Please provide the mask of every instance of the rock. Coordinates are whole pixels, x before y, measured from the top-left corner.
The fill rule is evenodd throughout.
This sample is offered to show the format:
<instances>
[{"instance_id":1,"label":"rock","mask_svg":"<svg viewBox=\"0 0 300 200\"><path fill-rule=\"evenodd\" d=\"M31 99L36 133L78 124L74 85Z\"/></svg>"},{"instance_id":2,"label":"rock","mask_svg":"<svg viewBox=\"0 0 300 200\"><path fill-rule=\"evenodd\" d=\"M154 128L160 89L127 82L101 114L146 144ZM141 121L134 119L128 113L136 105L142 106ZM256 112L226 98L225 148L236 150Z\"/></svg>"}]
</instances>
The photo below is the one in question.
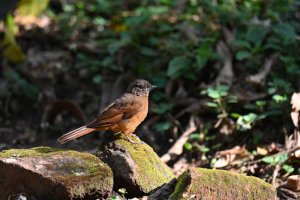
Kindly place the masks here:
<instances>
[{"instance_id":1,"label":"rock","mask_svg":"<svg viewBox=\"0 0 300 200\"><path fill-rule=\"evenodd\" d=\"M63 200L72 199L107 198L112 190L113 186L113 177L111 169L109 167L96 157L90 154L68 150L49 148L51 147L38 147L30 149L13 149L0 152L0 200L4 199L7 200L9 196L22 193L33 196L37 199L48 199Z\"/></svg>"},{"instance_id":2,"label":"rock","mask_svg":"<svg viewBox=\"0 0 300 200\"><path fill-rule=\"evenodd\" d=\"M181 175L179 177L176 186L175 191L171 195L169 199L172 200L203 199L210 200L218 199L219 200L225 200L230 199L241 200L250 199L269 200L276 199L276 192L274 188L269 184L258 178L233 173L228 171L222 170L215 170L209 169L195 168L186 171Z\"/></svg>"},{"instance_id":3,"label":"rock","mask_svg":"<svg viewBox=\"0 0 300 200\"><path fill-rule=\"evenodd\" d=\"M140 197L143 195L147 194L166 183L170 182L174 177L174 175L170 168L164 163L163 163L151 147L144 143L136 136L132 136L131 138L136 144L128 141L124 136L120 135L114 135L102 142L100 146L97 154L99 158L108 164L111 168L114 174L114 178L115 188L125 188L127 192L127 197Z\"/></svg>"},{"instance_id":4,"label":"rock","mask_svg":"<svg viewBox=\"0 0 300 200\"><path fill-rule=\"evenodd\" d=\"M153 192L147 197L147 200L168 200L170 195L174 190L177 182L177 181L175 178L173 179L168 183L157 189Z\"/></svg>"}]
</instances>

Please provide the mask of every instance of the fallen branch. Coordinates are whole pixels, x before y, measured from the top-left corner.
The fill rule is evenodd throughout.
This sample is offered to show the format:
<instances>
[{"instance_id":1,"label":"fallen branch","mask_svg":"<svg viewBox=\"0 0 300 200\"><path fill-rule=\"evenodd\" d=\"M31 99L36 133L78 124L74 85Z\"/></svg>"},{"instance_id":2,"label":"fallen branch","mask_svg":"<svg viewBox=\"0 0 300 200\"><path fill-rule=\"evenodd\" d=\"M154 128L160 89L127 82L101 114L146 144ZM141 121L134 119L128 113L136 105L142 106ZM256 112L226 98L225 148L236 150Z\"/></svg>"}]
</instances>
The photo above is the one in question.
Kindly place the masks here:
<instances>
[{"instance_id":1,"label":"fallen branch","mask_svg":"<svg viewBox=\"0 0 300 200\"><path fill-rule=\"evenodd\" d=\"M215 81L216 84L226 84L230 86L232 84L234 76L234 73L232 67L232 56L229 48L224 41L220 41L219 42L217 45L217 51L218 53L221 57L223 61L223 66Z\"/></svg>"},{"instance_id":2,"label":"fallen branch","mask_svg":"<svg viewBox=\"0 0 300 200\"><path fill-rule=\"evenodd\" d=\"M187 142L189 137L188 136L192 133L197 130L197 126L195 121L195 117L193 116L191 116L188 127L180 137L173 145L166 154L164 154L161 158L162 161L166 163L178 156L183 153L183 147L186 142Z\"/></svg>"},{"instance_id":3,"label":"fallen branch","mask_svg":"<svg viewBox=\"0 0 300 200\"><path fill-rule=\"evenodd\" d=\"M249 76L247 79L247 81L252 83L259 84L263 84L265 80L267 75L268 75L271 70L271 68L274 62L277 58L278 57L278 53L275 53L271 55L270 58L266 59L261 69L257 74Z\"/></svg>"}]
</instances>

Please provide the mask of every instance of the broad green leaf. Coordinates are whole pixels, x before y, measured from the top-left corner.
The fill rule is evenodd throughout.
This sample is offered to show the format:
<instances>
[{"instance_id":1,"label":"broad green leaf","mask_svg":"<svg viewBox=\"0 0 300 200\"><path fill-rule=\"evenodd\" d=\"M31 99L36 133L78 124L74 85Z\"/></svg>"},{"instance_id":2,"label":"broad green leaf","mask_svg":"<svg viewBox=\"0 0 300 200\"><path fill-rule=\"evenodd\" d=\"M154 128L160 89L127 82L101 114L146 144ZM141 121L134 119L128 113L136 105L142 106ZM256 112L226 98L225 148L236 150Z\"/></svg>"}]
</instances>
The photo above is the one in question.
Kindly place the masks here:
<instances>
[{"instance_id":1,"label":"broad green leaf","mask_svg":"<svg viewBox=\"0 0 300 200\"><path fill-rule=\"evenodd\" d=\"M16 71L12 70L8 70L7 72L6 70L5 76L9 79L15 82L18 87L20 87L22 92L27 96L31 98L37 98L37 97L39 93L39 89L34 85L30 83L25 79L19 75Z\"/></svg>"},{"instance_id":2,"label":"broad green leaf","mask_svg":"<svg viewBox=\"0 0 300 200\"><path fill-rule=\"evenodd\" d=\"M17 9L18 13L19 14L24 16L28 15L33 16L37 16L41 14L47 7L49 3L49 0L21 0Z\"/></svg>"},{"instance_id":3,"label":"broad green leaf","mask_svg":"<svg viewBox=\"0 0 300 200\"><path fill-rule=\"evenodd\" d=\"M237 113L231 113L230 116L237 119L238 118L242 116L241 114Z\"/></svg>"},{"instance_id":4,"label":"broad green leaf","mask_svg":"<svg viewBox=\"0 0 300 200\"><path fill-rule=\"evenodd\" d=\"M194 140L199 140L200 138L200 134L198 133L194 133L190 135L189 138L189 139Z\"/></svg>"},{"instance_id":5,"label":"broad green leaf","mask_svg":"<svg viewBox=\"0 0 300 200\"><path fill-rule=\"evenodd\" d=\"M108 50L110 54L114 54L122 47L126 45L121 41L117 41L113 43L108 46Z\"/></svg>"},{"instance_id":6,"label":"broad green leaf","mask_svg":"<svg viewBox=\"0 0 300 200\"><path fill-rule=\"evenodd\" d=\"M268 31L266 28L266 27L259 25L252 25L254 26L250 26L247 32L247 36L246 36L248 41L250 41L256 44L257 44L261 43L264 38L266 35Z\"/></svg>"},{"instance_id":7,"label":"broad green leaf","mask_svg":"<svg viewBox=\"0 0 300 200\"><path fill-rule=\"evenodd\" d=\"M199 71L204 68L208 61L208 58L206 57L200 56L196 56L196 67L197 71Z\"/></svg>"},{"instance_id":8,"label":"broad green leaf","mask_svg":"<svg viewBox=\"0 0 300 200\"><path fill-rule=\"evenodd\" d=\"M293 169L295 168L289 165L283 165L283 167L282 168L289 174L293 172L294 172L295 169Z\"/></svg>"},{"instance_id":9,"label":"broad green leaf","mask_svg":"<svg viewBox=\"0 0 300 200\"><path fill-rule=\"evenodd\" d=\"M13 16L9 14L7 17L6 21L6 25L4 34L3 47L3 56L7 58L8 60L12 62L17 63L24 61L26 58L26 57L22 51L15 38L15 37L18 32L18 28L14 22Z\"/></svg>"},{"instance_id":10,"label":"broad green leaf","mask_svg":"<svg viewBox=\"0 0 300 200\"><path fill-rule=\"evenodd\" d=\"M282 23L274 26L274 31L282 37L288 40L293 41L295 40L296 35L296 31L294 26L288 23Z\"/></svg>"},{"instance_id":11,"label":"broad green leaf","mask_svg":"<svg viewBox=\"0 0 300 200\"><path fill-rule=\"evenodd\" d=\"M208 102L205 104L209 107L216 108L219 106L217 103L213 102Z\"/></svg>"},{"instance_id":12,"label":"broad green leaf","mask_svg":"<svg viewBox=\"0 0 300 200\"><path fill-rule=\"evenodd\" d=\"M283 95L276 94L272 96L272 99L276 101L276 103L281 103L287 101L287 97L284 95Z\"/></svg>"},{"instance_id":13,"label":"broad green leaf","mask_svg":"<svg viewBox=\"0 0 300 200\"><path fill-rule=\"evenodd\" d=\"M194 143L194 147L199 151L203 153L209 152L210 149L207 147L203 145L195 144Z\"/></svg>"},{"instance_id":14,"label":"broad green leaf","mask_svg":"<svg viewBox=\"0 0 300 200\"><path fill-rule=\"evenodd\" d=\"M169 122L161 122L156 124L155 123L154 129L159 132L163 132L169 130L172 126L173 125Z\"/></svg>"},{"instance_id":15,"label":"broad green leaf","mask_svg":"<svg viewBox=\"0 0 300 200\"><path fill-rule=\"evenodd\" d=\"M249 42L245 40L235 40L234 43L234 45L240 48L252 49L251 48L251 46Z\"/></svg>"},{"instance_id":16,"label":"broad green leaf","mask_svg":"<svg viewBox=\"0 0 300 200\"><path fill-rule=\"evenodd\" d=\"M159 55L159 52L156 50L152 49L148 47L141 47L140 49L140 53L143 55L150 57L154 57Z\"/></svg>"},{"instance_id":17,"label":"broad green leaf","mask_svg":"<svg viewBox=\"0 0 300 200\"><path fill-rule=\"evenodd\" d=\"M181 76L182 70L184 67L188 67L189 62L188 61L185 57L181 56L179 56L174 58L169 62L169 64L167 74L169 77L173 78L177 78Z\"/></svg>"},{"instance_id":18,"label":"broad green leaf","mask_svg":"<svg viewBox=\"0 0 300 200\"><path fill-rule=\"evenodd\" d=\"M268 164L275 165L276 163L274 157L270 156L267 156L263 158L262 161Z\"/></svg>"},{"instance_id":19,"label":"broad green leaf","mask_svg":"<svg viewBox=\"0 0 300 200\"><path fill-rule=\"evenodd\" d=\"M247 51L239 51L236 55L237 60L243 60L250 57L251 55L251 53Z\"/></svg>"},{"instance_id":20,"label":"broad green leaf","mask_svg":"<svg viewBox=\"0 0 300 200\"><path fill-rule=\"evenodd\" d=\"M288 154L286 153L282 153L278 155L275 157L276 164L277 163L282 164L286 162L288 159Z\"/></svg>"},{"instance_id":21,"label":"broad green leaf","mask_svg":"<svg viewBox=\"0 0 300 200\"><path fill-rule=\"evenodd\" d=\"M153 108L152 109L153 112L159 114L163 114L169 111L171 111L174 105L170 103L159 103L157 107Z\"/></svg>"}]
</instances>

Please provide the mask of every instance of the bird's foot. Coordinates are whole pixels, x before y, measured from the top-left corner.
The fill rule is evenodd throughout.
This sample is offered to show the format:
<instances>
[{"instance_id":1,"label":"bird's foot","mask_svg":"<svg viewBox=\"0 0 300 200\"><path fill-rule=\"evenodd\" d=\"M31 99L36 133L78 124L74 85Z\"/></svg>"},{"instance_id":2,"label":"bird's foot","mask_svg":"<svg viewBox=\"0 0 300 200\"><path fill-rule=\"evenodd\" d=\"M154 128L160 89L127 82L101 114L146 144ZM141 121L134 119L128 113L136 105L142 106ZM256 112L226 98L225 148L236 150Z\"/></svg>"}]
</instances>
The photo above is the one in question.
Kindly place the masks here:
<instances>
[{"instance_id":1,"label":"bird's foot","mask_svg":"<svg viewBox=\"0 0 300 200\"><path fill-rule=\"evenodd\" d=\"M136 142L131 139L128 135L125 135L125 136L128 142L129 141L130 143L137 144L143 144L143 142Z\"/></svg>"}]
</instances>

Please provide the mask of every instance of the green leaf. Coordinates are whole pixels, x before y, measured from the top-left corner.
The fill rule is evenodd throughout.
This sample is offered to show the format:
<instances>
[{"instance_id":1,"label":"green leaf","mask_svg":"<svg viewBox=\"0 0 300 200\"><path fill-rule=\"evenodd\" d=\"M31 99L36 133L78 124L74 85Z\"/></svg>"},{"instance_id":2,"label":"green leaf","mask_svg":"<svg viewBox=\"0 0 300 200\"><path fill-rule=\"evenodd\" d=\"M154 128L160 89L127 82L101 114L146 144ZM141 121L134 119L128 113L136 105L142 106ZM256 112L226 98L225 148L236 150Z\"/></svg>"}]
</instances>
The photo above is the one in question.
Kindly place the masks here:
<instances>
[{"instance_id":1,"label":"green leaf","mask_svg":"<svg viewBox=\"0 0 300 200\"><path fill-rule=\"evenodd\" d=\"M97 84L101 83L102 79L102 76L100 74L96 74L93 78L93 80L92 78L93 83Z\"/></svg>"},{"instance_id":2,"label":"green leaf","mask_svg":"<svg viewBox=\"0 0 300 200\"><path fill-rule=\"evenodd\" d=\"M288 159L288 154L286 153L282 153L277 156L275 158L276 163L282 164L286 162Z\"/></svg>"},{"instance_id":3,"label":"green leaf","mask_svg":"<svg viewBox=\"0 0 300 200\"><path fill-rule=\"evenodd\" d=\"M272 96L272 99L275 100L276 103L281 103L287 101L287 97L284 95L283 95L276 94Z\"/></svg>"},{"instance_id":4,"label":"green leaf","mask_svg":"<svg viewBox=\"0 0 300 200\"><path fill-rule=\"evenodd\" d=\"M196 56L196 67L197 71L199 71L204 68L208 61L208 58L200 56Z\"/></svg>"},{"instance_id":5,"label":"green leaf","mask_svg":"<svg viewBox=\"0 0 300 200\"><path fill-rule=\"evenodd\" d=\"M172 126L173 125L169 122L159 122L161 123L157 123L154 127L154 129L158 132L163 132L169 130Z\"/></svg>"},{"instance_id":6,"label":"green leaf","mask_svg":"<svg viewBox=\"0 0 300 200\"><path fill-rule=\"evenodd\" d=\"M169 111L171 111L174 105L175 104L167 103L159 103L157 107L153 108L152 109L153 112L159 114L163 114Z\"/></svg>"},{"instance_id":7,"label":"green leaf","mask_svg":"<svg viewBox=\"0 0 300 200\"><path fill-rule=\"evenodd\" d=\"M27 15L36 16L40 15L48 6L49 2L49 0L21 0L17 9L18 14L25 16Z\"/></svg>"},{"instance_id":8,"label":"green leaf","mask_svg":"<svg viewBox=\"0 0 300 200\"><path fill-rule=\"evenodd\" d=\"M191 151L193 147L193 145L191 143L187 142L184 144L184 148L188 151Z\"/></svg>"},{"instance_id":9,"label":"green leaf","mask_svg":"<svg viewBox=\"0 0 300 200\"><path fill-rule=\"evenodd\" d=\"M230 116L237 119L238 118L242 116L241 114L237 113L231 113Z\"/></svg>"},{"instance_id":10,"label":"green leaf","mask_svg":"<svg viewBox=\"0 0 300 200\"><path fill-rule=\"evenodd\" d=\"M217 103L213 102L208 102L205 104L209 107L216 108L219 106Z\"/></svg>"},{"instance_id":11,"label":"green leaf","mask_svg":"<svg viewBox=\"0 0 300 200\"><path fill-rule=\"evenodd\" d=\"M206 153L210 151L211 150L207 147L203 145L195 144L194 146L199 152Z\"/></svg>"},{"instance_id":12,"label":"green leaf","mask_svg":"<svg viewBox=\"0 0 300 200\"><path fill-rule=\"evenodd\" d=\"M293 172L294 172L295 169L293 169L295 168L289 165L283 165L283 167L282 168L289 174Z\"/></svg>"},{"instance_id":13,"label":"green leaf","mask_svg":"<svg viewBox=\"0 0 300 200\"><path fill-rule=\"evenodd\" d=\"M13 18L11 14L8 14L6 20L6 25L4 34L3 47L4 48L2 53L5 58L12 62L17 63L24 61L26 58L26 57L22 51L15 38L15 37L19 30L15 23Z\"/></svg>"},{"instance_id":14,"label":"green leaf","mask_svg":"<svg viewBox=\"0 0 300 200\"><path fill-rule=\"evenodd\" d=\"M187 59L186 58L182 56L180 56L173 58L169 63L168 69L167 71L167 75L172 78L174 79L180 77L182 72L182 70L184 67L188 67L189 63Z\"/></svg>"},{"instance_id":15,"label":"green leaf","mask_svg":"<svg viewBox=\"0 0 300 200\"><path fill-rule=\"evenodd\" d=\"M250 114L240 116L237 120L237 128L241 130L247 130L252 128L252 124L257 120L258 115L254 113L248 113Z\"/></svg>"},{"instance_id":16,"label":"green leaf","mask_svg":"<svg viewBox=\"0 0 300 200\"><path fill-rule=\"evenodd\" d=\"M263 158L262 161L266 163L271 165L275 165L276 163L275 159L273 159L275 158L271 156L267 156Z\"/></svg>"},{"instance_id":17,"label":"green leaf","mask_svg":"<svg viewBox=\"0 0 300 200\"><path fill-rule=\"evenodd\" d=\"M190 135L189 138L189 139L194 140L199 140L200 138L200 134L198 133L194 133Z\"/></svg>"},{"instance_id":18,"label":"green leaf","mask_svg":"<svg viewBox=\"0 0 300 200\"><path fill-rule=\"evenodd\" d=\"M148 47L141 47L140 49L140 53L143 55L150 57L155 57L159 55L159 52L156 50L152 49Z\"/></svg>"},{"instance_id":19,"label":"green leaf","mask_svg":"<svg viewBox=\"0 0 300 200\"><path fill-rule=\"evenodd\" d=\"M113 195L111 197L110 195L110 200L121 200L121 198L117 196Z\"/></svg>"},{"instance_id":20,"label":"green leaf","mask_svg":"<svg viewBox=\"0 0 300 200\"><path fill-rule=\"evenodd\" d=\"M262 41L266 35L268 31L265 26L259 25L254 25L249 27L246 35L248 41L250 41L256 44L256 45L262 42Z\"/></svg>"},{"instance_id":21,"label":"green leaf","mask_svg":"<svg viewBox=\"0 0 300 200\"><path fill-rule=\"evenodd\" d=\"M222 97L224 97L228 95L229 86L225 85L218 85L218 86L214 88L210 87L206 89L206 92L208 96L214 99L218 99Z\"/></svg>"},{"instance_id":22,"label":"green leaf","mask_svg":"<svg viewBox=\"0 0 300 200\"><path fill-rule=\"evenodd\" d=\"M239 51L236 55L237 60L243 60L250 57L251 55L251 53L247 51Z\"/></svg>"},{"instance_id":23,"label":"green leaf","mask_svg":"<svg viewBox=\"0 0 300 200\"><path fill-rule=\"evenodd\" d=\"M249 42L245 40L235 40L234 43L234 45L240 48L252 49L250 48L252 48Z\"/></svg>"},{"instance_id":24,"label":"green leaf","mask_svg":"<svg viewBox=\"0 0 300 200\"><path fill-rule=\"evenodd\" d=\"M146 22L150 17L150 15L148 14L143 14L145 15L134 16L126 18L124 23L128 26L131 27L136 27Z\"/></svg>"},{"instance_id":25,"label":"green leaf","mask_svg":"<svg viewBox=\"0 0 300 200\"><path fill-rule=\"evenodd\" d=\"M121 47L125 46L124 42L120 41L115 41L117 42L112 43L108 46L108 50L110 54L115 54Z\"/></svg>"},{"instance_id":26,"label":"green leaf","mask_svg":"<svg viewBox=\"0 0 300 200\"><path fill-rule=\"evenodd\" d=\"M280 23L282 24L275 25L274 28L275 33L276 33L282 37L282 38L292 41L294 41L296 36L296 32L295 28L292 24L286 23Z\"/></svg>"}]
</instances>

